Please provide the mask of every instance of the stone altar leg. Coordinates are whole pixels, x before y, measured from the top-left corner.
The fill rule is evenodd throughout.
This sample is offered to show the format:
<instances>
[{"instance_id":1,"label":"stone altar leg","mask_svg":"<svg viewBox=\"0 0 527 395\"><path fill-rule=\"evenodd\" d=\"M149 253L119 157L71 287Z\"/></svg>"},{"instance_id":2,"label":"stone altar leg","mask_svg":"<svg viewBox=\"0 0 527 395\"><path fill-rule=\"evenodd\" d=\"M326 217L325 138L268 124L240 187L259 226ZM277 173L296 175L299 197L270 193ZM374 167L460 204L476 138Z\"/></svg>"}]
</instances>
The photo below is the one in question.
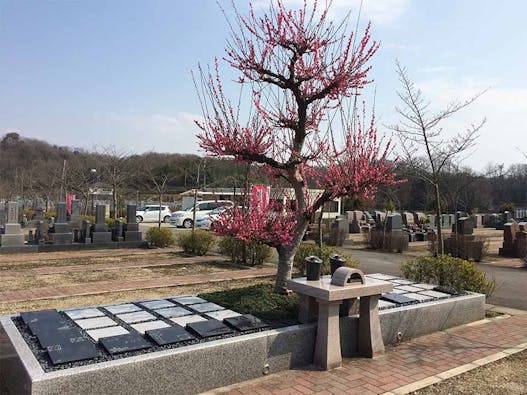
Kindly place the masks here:
<instances>
[{"instance_id":1,"label":"stone altar leg","mask_svg":"<svg viewBox=\"0 0 527 395\"><path fill-rule=\"evenodd\" d=\"M339 312L340 317L347 317L356 314L358 314L359 310L358 306L358 302L357 298L353 298L351 299L345 299L340 307L340 314Z\"/></svg>"},{"instance_id":2,"label":"stone altar leg","mask_svg":"<svg viewBox=\"0 0 527 395\"><path fill-rule=\"evenodd\" d=\"M299 315L298 320L302 323L307 323L315 320L317 316L318 305L314 297L308 296L300 293L299 298Z\"/></svg>"},{"instance_id":3,"label":"stone altar leg","mask_svg":"<svg viewBox=\"0 0 527 395\"><path fill-rule=\"evenodd\" d=\"M318 322L316 338L314 361L315 365L326 370L332 369L341 366L342 360L340 343L339 312L339 308L342 301L324 301L316 299L319 305L318 316Z\"/></svg>"},{"instance_id":4,"label":"stone altar leg","mask_svg":"<svg viewBox=\"0 0 527 395\"><path fill-rule=\"evenodd\" d=\"M380 325L378 307L378 303L379 295L374 295L370 296L360 296L360 309L358 335L358 347L360 355L371 358L384 353L384 347Z\"/></svg>"}]
</instances>

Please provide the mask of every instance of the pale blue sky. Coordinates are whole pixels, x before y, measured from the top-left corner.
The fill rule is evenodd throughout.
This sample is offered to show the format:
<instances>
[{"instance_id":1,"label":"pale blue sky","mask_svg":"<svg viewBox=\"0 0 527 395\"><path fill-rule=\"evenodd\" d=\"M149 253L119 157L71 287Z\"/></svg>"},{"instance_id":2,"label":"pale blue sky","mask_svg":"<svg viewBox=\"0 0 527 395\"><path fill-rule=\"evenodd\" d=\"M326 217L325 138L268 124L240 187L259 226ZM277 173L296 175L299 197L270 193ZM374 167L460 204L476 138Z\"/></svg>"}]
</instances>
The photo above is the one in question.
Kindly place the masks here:
<instances>
[{"instance_id":1,"label":"pale blue sky","mask_svg":"<svg viewBox=\"0 0 527 395\"><path fill-rule=\"evenodd\" d=\"M95 145L114 145L129 152L159 151L166 152L197 152L196 129L191 121L201 114L190 73L199 63L211 63L215 56L221 57L228 34L227 23L214 0L171 1L95 0L86 1L0 0L0 135L11 131L57 144L90 149ZM527 67L527 29L525 25L527 1L429 0L364 0L361 25L371 19L373 37L382 44L374 60L372 73L377 91L376 111L381 123L395 123L394 105L398 104L395 92L399 87L394 64L396 58L407 67L411 77L434 104L445 104L452 98L466 98L486 87L492 88L468 110L462 113L447 126L454 128L477 122L485 116L488 120L474 152L464 163L480 170L489 162L512 164L523 159L516 146L526 151L527 84L525 74ZM335 16L351 9L356 17L359 0L334 0ZM373 85L363 95L371 103L373 96ZM247 6L247 1L236 0L242 10ZM293 5L299 0L286 0Z\"/></svg>"}]
</instances>

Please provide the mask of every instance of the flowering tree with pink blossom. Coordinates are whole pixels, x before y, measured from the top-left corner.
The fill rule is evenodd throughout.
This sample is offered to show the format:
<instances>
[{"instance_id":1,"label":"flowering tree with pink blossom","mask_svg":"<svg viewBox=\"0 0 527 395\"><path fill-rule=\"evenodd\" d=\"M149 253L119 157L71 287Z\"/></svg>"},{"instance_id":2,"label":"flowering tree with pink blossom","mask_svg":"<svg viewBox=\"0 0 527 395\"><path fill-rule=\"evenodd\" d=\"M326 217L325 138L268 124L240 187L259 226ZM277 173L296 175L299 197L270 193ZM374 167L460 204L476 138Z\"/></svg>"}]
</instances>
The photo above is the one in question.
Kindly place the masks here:
<instances>
[{"instance_id":1,"label":"flowering tree with pink blossom","mask_svg":"<svg viewBox=\"0 0 527 395\"><path fill-rule=\"evenodd\" d=\"M282 1L273 1L266 13L260 13L251 6L248 15L243 15L234 7L235 23L231 23L232 34L223 61L240 73L238 82L250 88L252 105L246 120L241 120L240 103L235 104L226 96L220 76L220 61L216 60L214 70L206 72L200 68L198 90L204 114L203 120L198 121L200 145L209 155L234 158L239 161L256 164L272 178L286 183L294 192L295 205L291 212L272 210L272 207L261 207L257 210L235 210L221 218L215 229L220 234L233 236L243 240L256 240L276 247L279 257L275 292L287 292L287 280L291 277L294 255L314 214L325 203L339 197L372 198L381 184L391 184L395 182L393 162L389 161L390 144L378 139L374 119L367 121L365 111L357 112L354 103L361 89L370 82L367 77L370 67L368 63L378 48L378 44L371 40L369 25L361 37L348 30L347 19L338 24L328 19L328 6L319 9L316 2L306 1L300 9L288 9ZM314 196L309 190L308 183L315 186L320 192Z\"/></svg>"}]
</instances>

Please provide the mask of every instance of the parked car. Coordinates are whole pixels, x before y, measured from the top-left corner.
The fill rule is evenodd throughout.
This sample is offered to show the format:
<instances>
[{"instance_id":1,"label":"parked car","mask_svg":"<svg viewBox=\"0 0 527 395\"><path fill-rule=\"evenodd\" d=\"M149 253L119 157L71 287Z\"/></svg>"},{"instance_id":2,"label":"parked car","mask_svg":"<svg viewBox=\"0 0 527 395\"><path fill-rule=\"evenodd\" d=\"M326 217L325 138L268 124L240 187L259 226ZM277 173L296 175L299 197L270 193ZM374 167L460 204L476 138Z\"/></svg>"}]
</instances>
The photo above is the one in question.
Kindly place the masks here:
<instances>
[{"instance_id":1,"label":"parked car","mask_svg":"<svg viewBox=\"0 0 527 395\"><path fill-rule=\"evenodd\" d=\"M228 200L211 200L207 201L201 201L196 203L196 222L200 218L205 216L215 209L219 207L231 207L234 205L232 201ZM193 205L183 210L172 213L170 220L170 224L174 226L187 228L191 228L193 224L193 217L194 205Z\"/></svg>"},{"instance_id":2,"label":"parked car","mask_svg":"<svg viewBox=\"0 0 527 395\"><path fill-rule=\"evenodd\" d=\"M160 205L148 205L136 211L136 218L137 222L157 222L159 219L159 211ZM169 222L172 212L167 206L161 205L161 220L164 222Z\"/></svg>"},{"instance_id":3,"label":"parked car","mask_svg":"<svg viewBox=\"0 0 527 395\"><path fill-rule=\"evenodd\" d=\"M228 207L224 206L215 209L209 212L208 214L200 215L200 217L196 219L196 228L207 230L213 230L213 221L217 219L218 219L219 215L228 209Z\"/></svg>"}]
</instances>

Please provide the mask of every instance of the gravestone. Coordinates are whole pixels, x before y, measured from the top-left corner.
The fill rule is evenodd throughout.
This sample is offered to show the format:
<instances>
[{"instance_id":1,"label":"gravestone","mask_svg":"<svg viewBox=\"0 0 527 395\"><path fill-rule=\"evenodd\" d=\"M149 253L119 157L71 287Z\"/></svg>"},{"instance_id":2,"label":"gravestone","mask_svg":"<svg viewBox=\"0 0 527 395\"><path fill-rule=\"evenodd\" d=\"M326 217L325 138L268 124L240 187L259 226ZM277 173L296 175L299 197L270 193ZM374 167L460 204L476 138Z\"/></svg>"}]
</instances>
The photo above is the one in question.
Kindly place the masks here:
<instances>
[{"instance_id":1,"label":"gravestone","mask_svg":"<svg viewBox=\"0 0 527 395\"><path fill-rule=\"evenodd\" d=\"M18 221L18 202L8 202L6 206L7 215L6 216L6 222L4 226L4 234L0 235L0 247L17 247L24 246L24 236L21 231L21 227Z\"/></svg>"},{"instance_id":2,"label":"gravestone","mask_svg":"<svg viewBox=\"0 0 527 395\"><path fill-rule=\"evenodd\" d=\"M455 225L458 235L472 235L473 233L473 221L471 218L467 217L461 217L459 218L458 218Z\"/></svg>"},{"instance_id":3,"label":"gravestone","mask_svg":"<svg viewBox=\"0 0 527 395\"><path fill-rule=\"evenodd\" d=\"M414 219L414 214L410 212L403 212L402 219L403 224L407 227L410 227L415 224Z\"/></svg>"},{"instance_id":4,"label":"gravestone","mask_svg":"<svg viewBox=\"0 0 527 395\"><path fill-rule=\"evenodd\" d=\"M499 255L503 256L512 257L516 257L517 253L517 248L516 241L517 235L520 231L519 225L515 222L511 222L504 225L504 231L503 235L504 239L502 247L499 250Z\"/></svg>"},{"instance_id":5,"label":"gravestone","mask_svg":"<svg viewBox=\"0 0 527 395\"><path fill-rule=\"evenodd\" d=\"M375 220L377 225L380 226L383 224L386 218L386 213L381 211L375 211Z\"/></svg>"},{"instance_id":6,"label":"gravestone","mask_svg":"<svg viewBox=\"0 0 527 395\"><path fill-rule=\"evenodd\" d=\"M525 231L519 231L516 235L516 256L525 259L527 258L527 232Z\"/></svg>"},{"instance_id":7,"label":"gravestone","mask_svg":"<svg viewBox=\"0 0 527 395\"><path fill-rule=\"evenodd\" d=\"M221 322L217 320L211 319L213 320L208 320L189 323L187 327L202 338L224 335L233 333L233 330Z\"/></svg>"},{"instance_id":8,"label":"gravestone","mask_svg":"<svg viewBox=\"0 0 527 395\"><path fill-rule=\"evenodd\" d=\"M43 244L47 236L47 224L44 223L44 221L40 220L36 222L36 227L34 240L34 244Z\"/></svg>"},{"instance_id":9,"label":"gravestone","mask_svg":"<svg viewBox=\"0 0 527 395\"><path fill-rule=\"evenodd\" d=\"M71 209L70 222L73 226L78 227L80 223L81 209L81 204L80 200L75 199L71 201Z\"/></svg>"},{"instance_id":10,"label":"gravestone","mask_svg":"<svg viewBox=\"0 0 527 395\"><path fill-rule=\"evenodd\" d=\"M37 198L36 202L35 211L35 215L34 219L37 221L44 221L45 219L44 215L45 207L45 203L43 199L41 198Z\"/></svg>"},{"instance_id":11,"label":"gravestone","mask_svg":"<svg viewBox=\"0 0 527 395\"><path fill-rule=\"evenodd\" d=\"M81 243L90 244L92 239L91 238L91 229L90 222L87 220L82 220L81 224L79 240L77 240Z\"/></svg>"},{"instance_id":12,"label":"gravestone","mask_svg":"<svg viewBox=\"0 0 527 395\"><path fill-rule=\"evenodd\" d=\"M139 225L136 218L136 205L127 205L127 222L124 226L124 241L132 241L136 242L138 241L142 241L142 233L139 229Z\"/></svg>"},{"instance_id":13,"label":"gravestone","mask_svg":"<svg viewBox=\"0 0 527 395\"><path fill-rule=\"evenodd\" d=\"M353 210L355 211L347 211L347 213L349 224L349 233L360 233L361 231L361 225L364 223L363 218L364 215L363 211L357 210Z\"/></svg>"},{"instance_id":14,"label":"gravestone","mask_svg":"<svg viewBox=\"0 0 527 395\"><path fill-rule=\"evenodd\" d=\"M387 215L385 228L386 232L400 232L402 229L402 219L400 214L398 213L395 213Z\"/></svg>"},{"instance_id":15,"label":"gravestone","mask_svg":"<svg viewBox=\"0 0 527 395\"><path fill-rule=\"evenodd\" d=\"M116 242L120 242L124 241L123 233L124 231L124 225L122 221L118 220L116 220L114 224L114 227L112 231L112 240Z\"/></svg>"},{"instance_id":16,"label":"gravestone","mask_svg":"<svg viewBox=\"0 0 527 395\"><path fill-rule=\"evenodd\" d=\"M194 340L197 339L183 328L179 326L172 326L172 327L150 330L146 331L146 335L151 339L157 344L161 346L186 341Z\"/></svg>"},{"instance_id":17,"label":"gravestone","mask_svg":"<svg viewBox=\"0 0 527 395\"><path fill-rule=\"evenodd\" d=\"M421 212L415 212L414 215L414 220L415 224L420 225L418 226L423 226L426 222L427 217L425 213Z\"/></svg>"},{"instance_id":18,"label":"gravestone","mask_svg":"<svg viewBox=\"0 0 527 395\"><path fill-rule=\"evenodd\" d=\"M0 226L5 224L6 215L5 208L5 204L4 202L0 202Z\"/></svg>"},{"instance_id":19,"label":"gravestone","mask_svg":"<svg viewBox=\"0 0 527 395\"><path fill-rule=\"evenodd\" d=\"M101 338L99 341L106 350L112 355L121 353L149 348L153 345L145 339L139 334L135 332L126 334ZM104 204L102 207L104 208Z\"/></svg>"},{"instance_id":20,"label":"gravestone","mask_svg":"<svg viewBox=\"0 0 527 395\"><path fill-rule=\"evenodd\" d=\"M57 203L57 217L54 226L54 231L50 234L50 238L54 244L59 244L63 245L67 244L71 244L73 240L73 234L70 227L67 223L67 218L66 203L62 202L63 203Z\"/></svg>"},{"instance_id":21,"label":"gravestone","mask_svg":"<svg viewBox=\"0 0 527 395\"><path fill-rule=\"evenodd\" d=\"M108 226L105 221L106 205L102 205L96 204L96 221L92 228L93 228L92 235L92 243L96 244L103 243L111 243L112 239L112 234L108 230Z\"/></svg>"}]
</instances>

